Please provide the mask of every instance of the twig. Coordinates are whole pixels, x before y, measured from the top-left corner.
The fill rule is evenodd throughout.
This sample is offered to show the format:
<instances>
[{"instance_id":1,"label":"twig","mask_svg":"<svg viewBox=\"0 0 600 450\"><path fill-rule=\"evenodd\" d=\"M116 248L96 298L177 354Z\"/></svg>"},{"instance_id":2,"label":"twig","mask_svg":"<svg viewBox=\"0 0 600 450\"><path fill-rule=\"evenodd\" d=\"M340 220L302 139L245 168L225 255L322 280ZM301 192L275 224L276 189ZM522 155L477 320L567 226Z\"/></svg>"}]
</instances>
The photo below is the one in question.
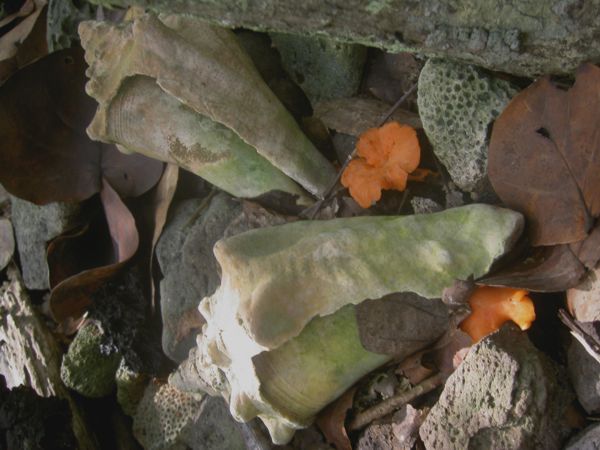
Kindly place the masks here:
<instances>
[{"instance_id":1,"label":"twig","mask_svg":"<svg viewBox=\"0 0 600 450\"><path fill-rule=\"evenodd\" d=\"M397 395L385 400L378 404L358 414L351 422L348 428L351 432L361 429L373 421L389 414L413 400L424 394L430 392L439 386L445 381L446 376L440 372L421 382L410 390Z\"/></svg>"},{"instance_id":2,"label":"twig","mask_svg":"<svg viewBox=\"0 0 600 450\"><path fill-rule=\"evenodd\" d=\"M600 342L595 337L584 331L580 325L565 310L561 308L558 313L559 318L563 323L563 324L569 328L572 335L582 344L585 349L594 359L600 363Z\"/></svg>"},{"instance_id":3,"label":"twig","mask_svg":"<svg viewBox=\"0 0 600 450\"><path fill-rule=\"evenodd\" d=\"M416 83L411 86L409 90L404 93L398 100L388 111L381 121L379 123L377 127L381 127L406 100L417 88L417 84ZM326 201L337 184L344 171L350 162L356 155L356 147L351 154L347 157L344 163L334 179L325 192L323 196L322 202ZM318 212L318 207L315 213Z\"/></svg>"}]
</instances>

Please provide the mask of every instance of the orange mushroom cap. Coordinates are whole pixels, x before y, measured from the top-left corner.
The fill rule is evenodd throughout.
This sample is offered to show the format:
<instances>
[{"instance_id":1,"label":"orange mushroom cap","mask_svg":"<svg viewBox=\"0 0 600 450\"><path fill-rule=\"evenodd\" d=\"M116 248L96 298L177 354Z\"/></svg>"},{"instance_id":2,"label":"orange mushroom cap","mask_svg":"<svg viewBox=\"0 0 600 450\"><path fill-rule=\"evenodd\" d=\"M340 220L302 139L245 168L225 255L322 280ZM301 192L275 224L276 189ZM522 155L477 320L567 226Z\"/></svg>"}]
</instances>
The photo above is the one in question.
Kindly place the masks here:
<instances>
[{"instance_id":1,"label":"orange mushroom cap","mask_svg":"<svg viewBox=\"0 0 600 450\"><path fill-rule=\"evenodd\" d=\"M389 122L379 128L372 128L361 134L357 143L357 153L359 157L350 162L342 175L341 181L342 185L348 188L351 195L361 207L366 208L381 198L381 190L386 189L395 189L401 191L405 190L409 173L417 169L420 159L420 148L416 133L412 127L394 122Z\"/></svg>"},{"instance_id":2,"label":"orange mushroom cap","mask_svg":"<svg viewBox=\"0 0 600 450\"><path fill-rule=\"evenodd\" d=\"M473 341L478 341L487 335L497 330L506 322L512 320L523 330L529 329L536 317L533 302L527 295L528 291L510 288L483 286L477 288L471 296L469 302L472 312L460 325L461 329L472 337Z\"/></svg>"}]
</instances>

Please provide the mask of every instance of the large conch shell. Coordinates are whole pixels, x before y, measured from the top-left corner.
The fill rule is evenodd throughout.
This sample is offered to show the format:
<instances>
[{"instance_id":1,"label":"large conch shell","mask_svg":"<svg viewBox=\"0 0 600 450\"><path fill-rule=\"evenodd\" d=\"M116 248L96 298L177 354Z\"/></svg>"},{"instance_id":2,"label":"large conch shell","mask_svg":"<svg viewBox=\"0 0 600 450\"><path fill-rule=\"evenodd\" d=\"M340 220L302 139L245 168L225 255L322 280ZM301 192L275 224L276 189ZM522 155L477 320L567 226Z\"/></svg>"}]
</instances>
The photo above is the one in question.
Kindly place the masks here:
<instances>
[{"instance_id":1,"label":"large conch shell","mask_svg":"<svg viewBox=\"0 0 600 450\"><path fill-rule=\"evenodd\" d=\"M487 205L471 205L434 214L399 217L365 217L324 221L307 221L250 231L218 242L213 250L222 269L222 282L215 294L202 300L199 310L208 321L198 339L198 346L173 380L178 383L185 372L195 371L199 379L198 385L213 394L221 394L229 401L231 413L237 420L246 421L257 416L264 421L275 443L285 443L292 437L294 430L308 426L316 413L364 375L388 360L388 356L368 352L360 343L353 306L368 298L379 298L394 292L411 292L430 300L441 297L442 291L456 280L482 276L496 259L510 249L522 231L523 219L519 213Z\"/></svg>"},{"instance_id":2,"label":"large conch shell","mask_svg":"<svg viewBox=\"0 0 600 450\"><path fill-rule=\"evenodd\" d=\"M253 197L271 190L281 190L301 195L303 191L294 181L313 194L321 197L335 174L333 168L301 131L293 118L266 85L231 31L211 25L193 17L172 15L159 18L147 13L128 23L116 24L90 21L81 23L79 30L89 68L87 73L90 78L86 91L99 102L98 110L87 132L94 139L117 144L125 151L136 151L161 160L177 164L201 176L235 196Z\"/></svg>"}]
</instances>

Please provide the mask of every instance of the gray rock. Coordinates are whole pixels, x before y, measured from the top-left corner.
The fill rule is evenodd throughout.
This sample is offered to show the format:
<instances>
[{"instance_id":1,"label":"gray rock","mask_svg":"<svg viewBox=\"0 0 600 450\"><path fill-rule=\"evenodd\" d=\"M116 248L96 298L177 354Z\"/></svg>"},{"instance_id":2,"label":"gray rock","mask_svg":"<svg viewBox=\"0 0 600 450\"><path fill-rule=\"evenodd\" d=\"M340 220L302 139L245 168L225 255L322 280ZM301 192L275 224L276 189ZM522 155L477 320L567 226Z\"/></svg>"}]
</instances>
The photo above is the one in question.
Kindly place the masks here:
<instances>
[{"instance_id":1,"label":"gray rock","mask_svg":"<svg viewBox=\"0 0 600 450\"><path fill-rule=\"evenodd\" d=\"M24 282L28 289L49 289L49 275L46 254L47 242L61 234L74 225L80 209L79 204L55 203L39 206L11 195L12 217L22 269Z\"/></svg>"},{"instance_id":2,"label":"gray rock","mask_svg":"<svg viewBox=\"0 0 600 450\"><path fill-rule=\"evenodd\" d=\"M103 339L103 333L98 325L90 321L80 329L63 358L60 372L63 383L68 387L87 397L98 398L109 394L115 389L115 376L122 356L117 351L107 355L102 353L101 346Z\"/></svg>"},{"instance_id":3,"label":"gray rock","mask_svg":"<svg viewBox=\"0 0 600 450\"><path fill-rule=\"evenodd\" d=\"M191 448L195 450L245 449L244 441L223 400L204 395L196 395L182 392L167 384L161 384L155 381L148 385L138 406L133 425L133 431L135 436L146 450L170 450Z\"/></svg>"},{"instance_id":4,"label":"gray rock","mask_svg":"<svg viewBox=\"0 0 600 450\"><path fill-rule=\"evenodd\" d=\"M197 306L201 299L213 293L220 284L218 265L212 251L214 245L222 236L229 223L241 213L242 208L239 202L221 192L210 200L200 199L187 200L176 208L156 247L157 258L164 276L160 284L161 306L163 328L162 341L163 350L167 356L177 362L183 361L191 348L195 345L195 339L203 322L197 310Z\"/></svg>"},{"instance_id":5,"label":"gray rock","mask_svg":"<svg viewBox=\"0 0 600 450\"><path fill-rule=\"evenodd\" d=\"M600 450L600 424L598 423L589 426L575 436L570 440L564 450Z\"/></svg>"},{"instance_id":6,"label":"gray rock","mask_svg":"<svg viewBox=\"0 0 600 450\"><path fill-rule=\"evenodd\" d=\"M187 358L190 349L195 346L195 339L204 321L197 308L201 299L214 293L220 282L219 267L213 253L213 246L221 238L235 235L251 229L281 224L287 221L282 217L268 212L263 208L248 202L240 202L221 192L207 204L205 200L199 199L185 201L176 209L157 246L157 257L165 278L160 282L161 304L163 324L162 346L166 355L177 362L181 362Z\"/></svg>"},{"instance_id":7,"label":"gray rock","mask_svg":"<svg viewBox=\"0 0 600 450\"><path fill-rule=\"evenodd\" d=\"M422 413L414 408L410 405L406 405L387 420L381 420L371 424L367 427L359 439L357 445L357 450L412 450L418 437L418 431L423 419Z\"/></svg>"},{"instance_id":8,"label":"gray rock","mask_svg":"<svg viewBox=\"0 0 600 450\"><path fill-rule=\"evenodd\" d=\"M418 105L424 130L432 144L435 153L447 169L454 182L463 190L479 194L491 190L486 174L487 168L487 152L490 124L502 111L511 98L517 91L507 82L493 78L474 66L466 65L449 61L433 59L426 63L420 75L418 85Z\"/></svg>"},{"instance_id":9,"label":"gray rock","mask_svg":"<svg viewBox=\"0 0 600 450\"><path fill-rule=\"evenodd\" d=\"M588 414L596 414L600 412L600 365L585 349L582 344L573 338L568 353L568 372L579 401Z\"/></svg>"},{"instance_id":10,"label":"gray rock","mask_svg":"<svg viewBox=\"0 0 600 450\"><path fill-rule=\"evenodd\" d=\"M569 432L565 420L565 411L571 400L571 394L565 387L563 377L551 361L534 347L525 334L510 323L497 332L487 337L473 347L463 362L448 380L438 402L431 410L420 430L420 435L428 449L530 449L559 449L562 440Z\"/></svg>"},{"instance_id":11,"label":"gray rock","mask_svg":"<svg viewBox=\"0 0 600 450\"><path fill-rule=\"evenodd\" d=\"M77 26L83 20L89 20L94 18L96 11L95 7L86 2L77 2L77 7L72 0L49 0L47 12L47 40L49 52L51 53L60 49L69 48L74 41L78 41Z\"/></svg>"},{"instance_id":12,"label":"gray rock","mask_svg":"<svg viewBox=\"0 0 600 450\"><path fill-rule=\"evenodd\" d=\"M284 69L297 84L301 86L313 104L321 100L344 97L350 97L356 94L360 85L366 54L366 47L359 45L345 44L326 39L278 33L271 33L270 36L274 45L280 52Z\"/></svg>"}]
</instances>

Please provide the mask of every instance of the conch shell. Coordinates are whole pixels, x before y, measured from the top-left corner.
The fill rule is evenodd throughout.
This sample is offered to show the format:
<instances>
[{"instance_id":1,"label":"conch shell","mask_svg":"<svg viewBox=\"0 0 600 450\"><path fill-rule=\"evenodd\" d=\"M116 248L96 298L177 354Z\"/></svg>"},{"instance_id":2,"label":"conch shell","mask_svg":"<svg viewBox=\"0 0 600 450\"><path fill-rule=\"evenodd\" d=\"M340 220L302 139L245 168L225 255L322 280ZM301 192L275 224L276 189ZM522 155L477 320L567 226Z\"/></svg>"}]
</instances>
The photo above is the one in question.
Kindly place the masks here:
<instances>
[{"instance_id":1,"label":"conch shell","mask_svg":"<svg viewBox=\"0 0 600 450\"><path fill-rule=\"evenodd\" d=\"M245 421L257 416L264 421L275 443L282 444L291 439L294 430L308 426L316 413L364 375L388 360L389 356L368 352L360 343L353 306L369 298L380 298L394 292L413 292L431 302L456 280L485 275L493 262L511 247L522 231L523 219L519 213L487 205L471 205L434 214L399 217L365 217L324 221L306 221L250 231L218 242L213 250L222 269L222 282L215 294L202 300L199 308L207 321L191 359L179 370L196 372L201 387L210 393L223 395L229 402L232 415L238 420Z\"/></svg>"},{"instance_id":2,"label":"conch shell","mask_svg":"<svg viewBox=\"0 0 600 450\"><path fill-rule=\"evenodd\" d=\"M87 73L90 78L86 91L99 102L98 110L87 132L94 139L117 144L125 151L136 151L161 160L177 164L201 176L235 196L253 197L274 189L297 194L304 192L295 182L314 195L321 196L335 174L332 166L318 151L301 131L293 118L269 89L231 31L211 25L196 18L174 15L161 17L145 14L128 23L116 24L90 21L81 23L79 30L89 68Z\"/></svg>"}]
</instances>

